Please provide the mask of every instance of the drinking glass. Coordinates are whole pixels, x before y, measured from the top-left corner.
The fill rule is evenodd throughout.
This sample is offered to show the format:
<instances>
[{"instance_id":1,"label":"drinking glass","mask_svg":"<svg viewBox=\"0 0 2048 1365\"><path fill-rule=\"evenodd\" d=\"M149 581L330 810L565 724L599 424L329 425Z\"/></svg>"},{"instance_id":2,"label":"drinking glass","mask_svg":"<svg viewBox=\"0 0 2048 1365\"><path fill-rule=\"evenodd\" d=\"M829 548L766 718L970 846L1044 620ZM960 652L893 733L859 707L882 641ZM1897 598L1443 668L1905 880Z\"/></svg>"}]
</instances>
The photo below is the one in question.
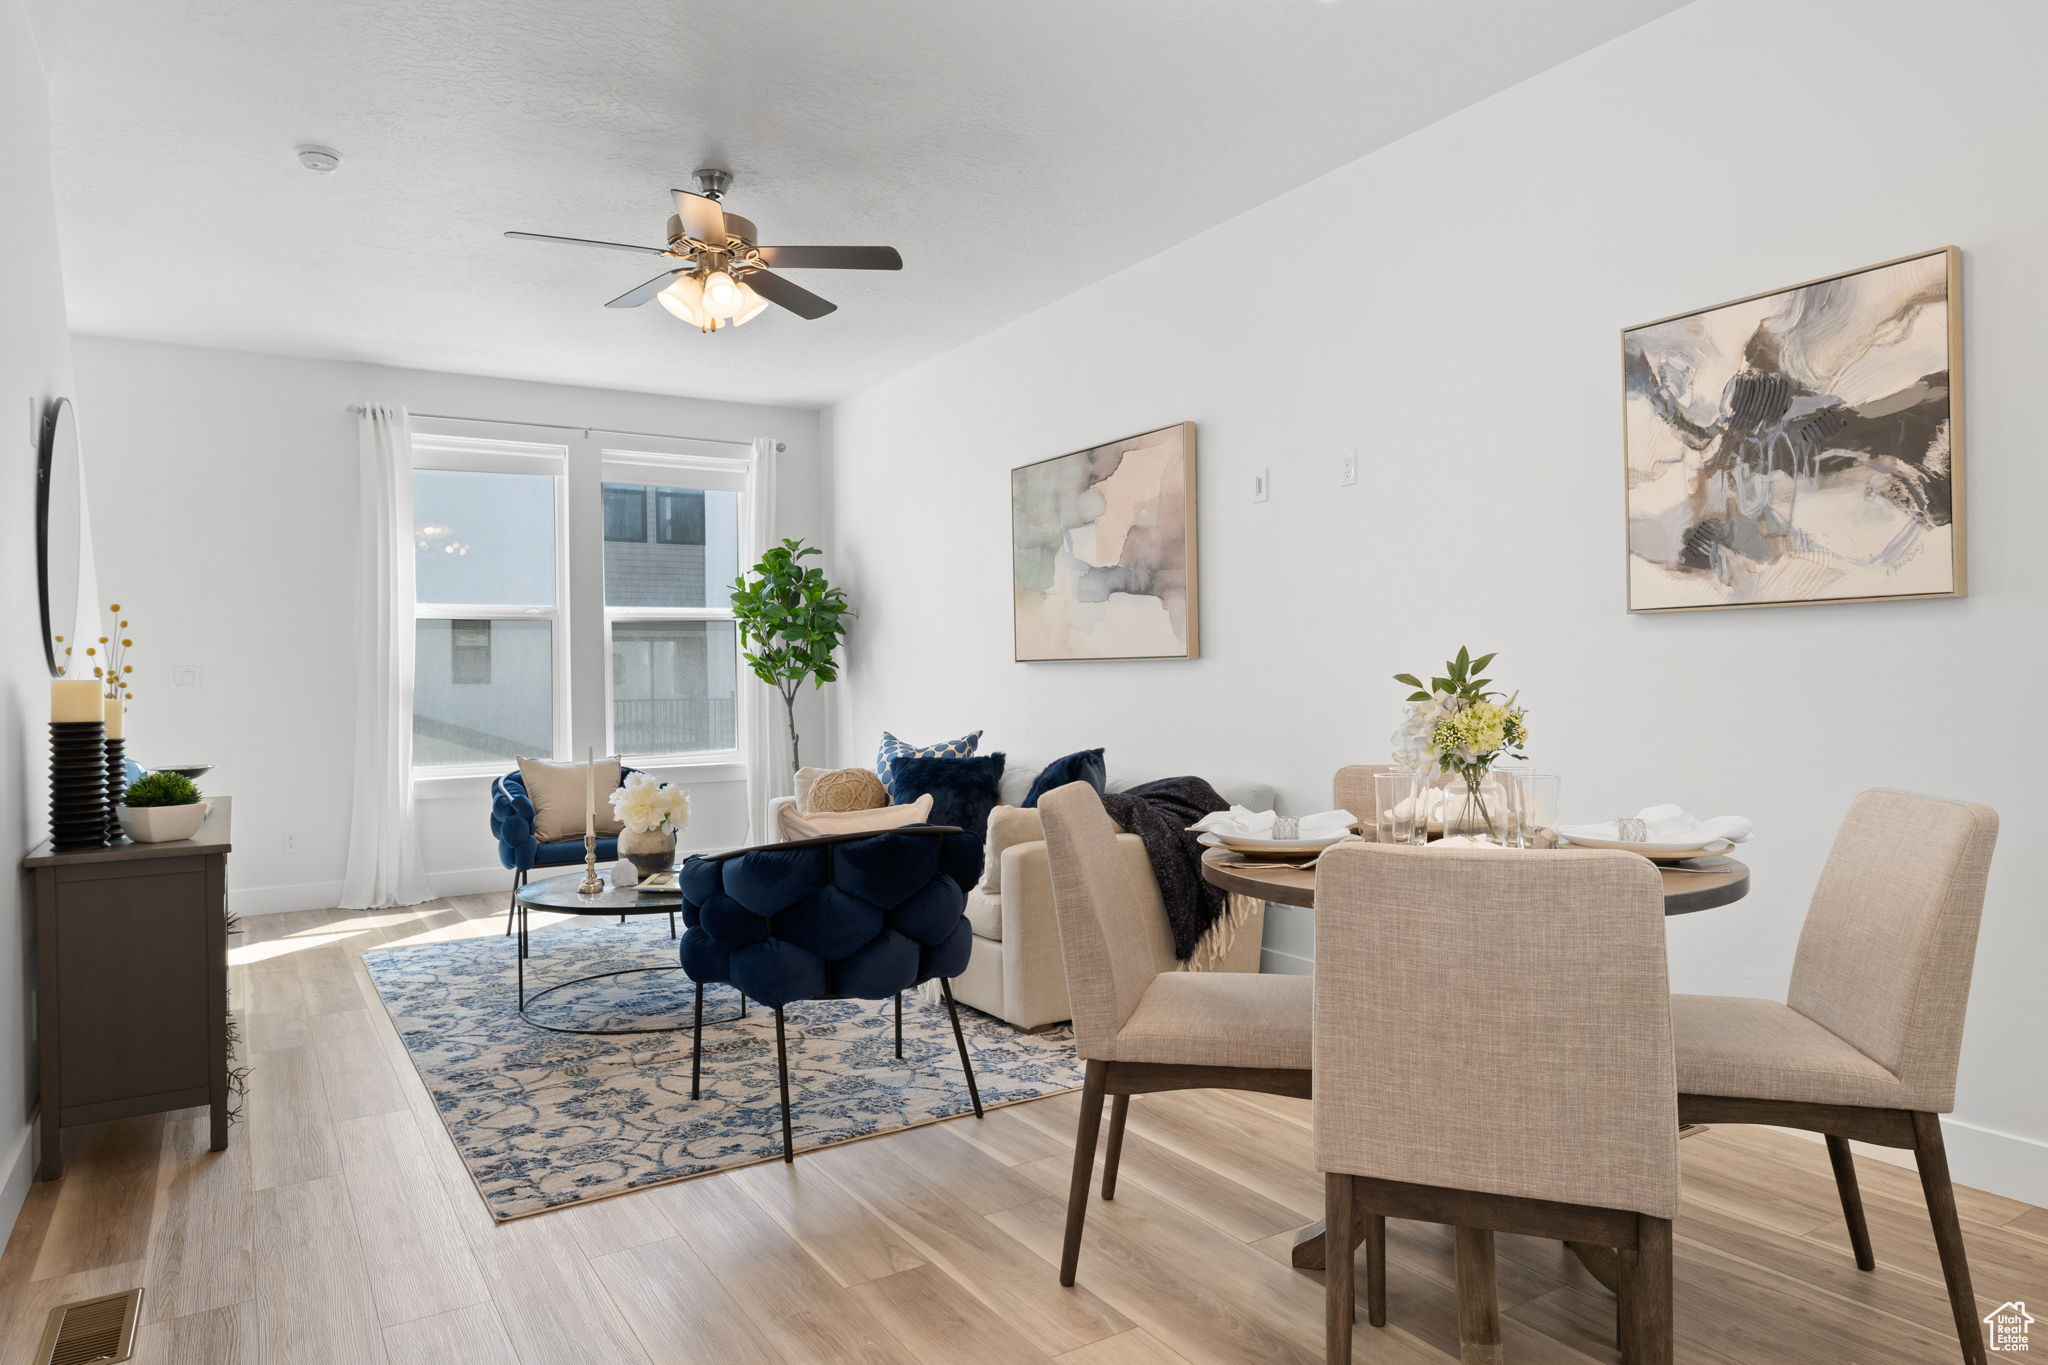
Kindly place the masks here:
<instances>
[{"instance_id":1,"label":"drinking glass","mask_svg":"<svg viewBox=\"0 0 2048 1365\"><path fill-rule=\"evenodd\" d=\"M1380 843L1419 844L1426 842L1428 830L1428 773L1396 772L1374 774L1375 838Z\"/></svg>"},{"instance_id":2,"label":"drinking glass","mask_svg":"<svg viewBox=\"0 0 2048 1365\"><path fill-rule=\"evenodd\" d=\"M1518 836L1518 846L1533 849L1553 849L1559 847L1560 776L1517 771L1500 775L1509 792L1515 815L1514 823Z\"/></svg>"}]
</instances>

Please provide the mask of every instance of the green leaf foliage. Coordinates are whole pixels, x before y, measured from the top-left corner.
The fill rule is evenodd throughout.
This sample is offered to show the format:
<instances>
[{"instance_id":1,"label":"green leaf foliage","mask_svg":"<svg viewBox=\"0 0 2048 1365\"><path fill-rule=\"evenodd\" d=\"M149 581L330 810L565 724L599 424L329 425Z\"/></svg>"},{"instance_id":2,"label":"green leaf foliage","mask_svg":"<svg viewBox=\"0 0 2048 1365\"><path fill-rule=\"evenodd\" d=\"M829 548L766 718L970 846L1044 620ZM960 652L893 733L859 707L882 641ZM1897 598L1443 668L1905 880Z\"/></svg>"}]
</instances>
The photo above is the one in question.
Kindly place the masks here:
<instances>
[{"instance_id":1,"label":"green leaf foliage","mask_svg":"<svg viewBox=\"0 0 2048 1365\"><path fill-rule=\"evenodd\" d=\"M201 801L202 795L196 784L181 774L170 772L152 772L128 785L123 794L122 803L132 807L153 807L187 805Z\"/></svg>"},{"instance_id":2,"label":"green leaf foliage","mask_svg":"<svg viewBox=\"0 0 2048 1365\"><path fill-rule=\"evenodd\" d=\"M785 540L733 583L731 602L744 661L755 676L778 691L789 710L799 689L807 679L816 689L838 678L836 655L851 610L843 591L831 584L820 567L803 562L822 553L798 540ZM796 739L792 710L788 711L793 752Z\"/></svg>"}]
</instances>

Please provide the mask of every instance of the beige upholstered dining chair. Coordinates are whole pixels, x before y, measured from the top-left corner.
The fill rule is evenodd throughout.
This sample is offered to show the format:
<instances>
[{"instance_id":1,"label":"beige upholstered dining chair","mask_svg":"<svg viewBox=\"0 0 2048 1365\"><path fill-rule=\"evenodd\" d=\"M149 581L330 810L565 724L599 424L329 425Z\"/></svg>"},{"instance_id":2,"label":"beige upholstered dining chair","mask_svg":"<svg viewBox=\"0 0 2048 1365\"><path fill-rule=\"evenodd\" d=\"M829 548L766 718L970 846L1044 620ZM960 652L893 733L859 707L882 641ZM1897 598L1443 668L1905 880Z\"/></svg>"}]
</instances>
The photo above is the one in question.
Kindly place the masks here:
<instances>
[{"instance_id":1,"label":"beige upholstered dining chair","mask_svg":"<svg viewBox=\"0 0 2048 1365\"><path fill-rule=\"evenodd\" d=\"M1378 816L1374 777L1379 774L1397 771L1393 764L1349 765L1338 770L1334 775L1332 785L1333 806L1337 809L1347 810L1352 813L1364 838L1372 841L1376 835Z\"/></svg>"},{"instance_id":2,"label":"beige upholstered dining chair","mask_svg":"<svg viewBox=\"0 0 2048 1365\"><path fill-rule=\"evenodd\" d=\"M1308 976L1180 970L1157 885L1120 854L1115 826L1092 787L1077 781L1043 796L1040 803L1078 1051L1086 1068L1059 1282L1073 1286L1105 1097L1115 1097L1103 1175L1103 1199L1113 1199L1129 1099L1133 1094L1193 1088L1241 1089L1304 1098L1311 1094L1310 1045L1313 985Z\"/></svg>"},{"instance_id":3,"label":"beige upholstered dining chair","mask_svg":"<svg viewBox=\"0 0 2048 1365\"><path fill-rule=\"evenodd\" d=\"M1937 1115L1952 1110L1965 1010L1985 889L1999 819L1991 808L1889 791L1867 791L1856 798L1836 838L1811 902L1795 957L1787 1002L1735 997L1675 996L1672 1004L1681 1120L1700 1123L1763 1123L1824 1133L1858 1267L1875 1269L1849 1140L1914 1150L1965 1362L1983 1365L1985 1354Z\"/></svg>"},{"instance_id":4,"label":"beige upholstered dining chair","mask_svg":"<svg viewBox=\"0 0 2048 1365\"><path fill-rule=\"evenodd\" d=\"M1471 1359L1498 1358L1500 1338L1492 1237L1501 1230L1617 1249L1625 1343L1631 1365L1669 1365L1671 1354L1671 1221L1678 1209L1677 1118L1661 878L1652 864L1628 854L1581 850L1540 854L1347 843L1325 852L1317 870L1313 1139L1318 1166L1326 1174L1327 1360L1342 1365L1350 1359L1356 1294L1346 1249L1389 1216L1455 1225L1461 1326Z\"/></svg>"}]
</instances>

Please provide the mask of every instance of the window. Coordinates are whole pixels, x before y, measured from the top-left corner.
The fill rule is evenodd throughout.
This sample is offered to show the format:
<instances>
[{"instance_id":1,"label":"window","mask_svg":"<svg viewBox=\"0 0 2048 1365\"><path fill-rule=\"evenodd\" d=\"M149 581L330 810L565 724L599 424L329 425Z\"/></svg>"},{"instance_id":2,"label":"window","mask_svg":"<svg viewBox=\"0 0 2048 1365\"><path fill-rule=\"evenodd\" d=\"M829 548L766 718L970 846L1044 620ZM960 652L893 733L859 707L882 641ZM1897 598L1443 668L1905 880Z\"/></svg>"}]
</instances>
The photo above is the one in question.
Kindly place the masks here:
<instances>
[{"instance_id":1,"label":"window","mask_svg":"<svg viewBox=\"0 0 2048 1365\"><path fill-rule=\"evenodd\" d=\"M413 725L414 765L422 770L508 764L515 756L556 754L561 727L557 709L563 675L559 538L564 499L561 455L506 448L476 449L480 443L416 442L413 485L416 598Z\"/></svg>"},{"instance_id":2,"label":"window","mask_svg":"<svg viewBox=\"0 0 2048 1365\"><path fill-rule=\"evenodd\" d=\"M611 452L605 466L608 490L633 487L653 506L655 535L646 545L605 545L605 614L609 634L611 730L613 746L621 753L693 754L736 750L739 652L730 606L730 585L738 575L742 474L690 460L665 461L654 456Z\"/></svg>"},{"instance_id":3,"label":"window","mask_svg":"<svg viewBox=\"0 0 2048 1365\"><path fill-rule=\"evenodd\" d=\"M604 537L607 542L646 542L646 490L638 487L606 485L603 491L604 513Z\"/></svg>"},{"instance_id":4,"label":"window","mask_svg":"<svg viewBox=\"0 0 2048 1365\"><path fill-rule=\"evenodd\" d=\"M425 419L415 423L413 490L416 590L413 761L421 774L502 774L516 756L568 757L592 749L668 766L737 763L741 672L729 587L739 574L747 464L745 446Z\"/></svg>"},{"instance_id":5,"label":"window","mask_svg":"<svg viewBox=\"0 0 2048 1365\"><path fill-rule=\"evenodd\" d=\"M476 620L455 620L450 622L451 670L453 683L466 685L487 684L491 681L491 622Z\"/></svg>"},{"instance_id":6,"label":"window","mask_svg":"<svg viewBox=\"0 0 2048 1365\"><path fill-rule=\"evenodd\" d=\"M705 542L705 493L700 490L661 489L656 491L657 524L657 540L662 544L702 546Z\"/></svg>"}]
</instances>

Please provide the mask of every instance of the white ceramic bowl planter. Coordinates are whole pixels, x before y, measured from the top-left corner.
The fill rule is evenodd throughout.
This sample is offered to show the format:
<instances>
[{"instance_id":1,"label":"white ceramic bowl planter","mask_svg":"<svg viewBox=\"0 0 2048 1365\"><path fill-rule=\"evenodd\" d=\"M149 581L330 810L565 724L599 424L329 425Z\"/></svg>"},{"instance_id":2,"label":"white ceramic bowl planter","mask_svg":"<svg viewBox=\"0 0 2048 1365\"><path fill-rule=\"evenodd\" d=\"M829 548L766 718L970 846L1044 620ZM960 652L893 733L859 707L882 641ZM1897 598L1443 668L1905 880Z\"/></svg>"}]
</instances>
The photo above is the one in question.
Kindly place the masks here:
<instances>
[{"instance_id":1,"label":"white ceramic bowl planter","mask_svg":"<svg viewBox=\"0 0 2048 1365\"><path fill-rule=\"evenodd\" d=\"M118 805L118 817L123 830L130 839L139 843L153 843L189 839L197 833L205 818L207 804L202 799L188 804L138 807Z\"/></svg>"}]
</instances>

